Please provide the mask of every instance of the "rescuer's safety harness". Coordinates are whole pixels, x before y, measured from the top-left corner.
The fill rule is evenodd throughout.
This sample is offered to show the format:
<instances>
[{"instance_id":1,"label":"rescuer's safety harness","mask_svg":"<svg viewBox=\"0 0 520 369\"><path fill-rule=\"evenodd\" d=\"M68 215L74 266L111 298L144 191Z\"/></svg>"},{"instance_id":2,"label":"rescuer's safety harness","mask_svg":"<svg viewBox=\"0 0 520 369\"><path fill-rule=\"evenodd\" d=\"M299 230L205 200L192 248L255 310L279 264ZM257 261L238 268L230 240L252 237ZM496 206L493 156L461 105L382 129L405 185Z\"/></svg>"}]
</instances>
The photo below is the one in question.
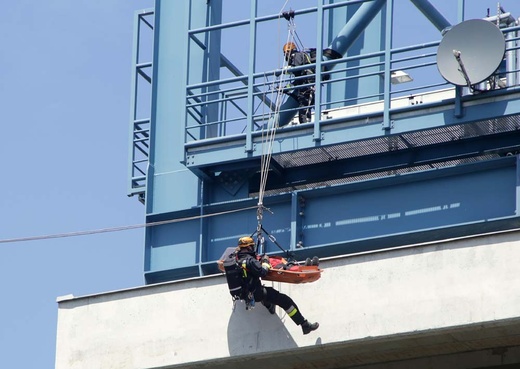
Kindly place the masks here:
<instances>
[{"instance_id":1,"label":"rescuer's safety harness","mask_svg":"<svg viewBox=\"0 0 520 369\"><path fill-rule=\"evenodd\" d=\"M248 278L248 274L246 258L239 260L238 257L238 251L236 250L230 254L224 262L225 273L229 289L233 302L233 310L237 300L243 300L246 305L246 310L254 309L255 303L253 294L255 292L251 290L251 286L252 278Z\"/></svg>"}]
</instances>

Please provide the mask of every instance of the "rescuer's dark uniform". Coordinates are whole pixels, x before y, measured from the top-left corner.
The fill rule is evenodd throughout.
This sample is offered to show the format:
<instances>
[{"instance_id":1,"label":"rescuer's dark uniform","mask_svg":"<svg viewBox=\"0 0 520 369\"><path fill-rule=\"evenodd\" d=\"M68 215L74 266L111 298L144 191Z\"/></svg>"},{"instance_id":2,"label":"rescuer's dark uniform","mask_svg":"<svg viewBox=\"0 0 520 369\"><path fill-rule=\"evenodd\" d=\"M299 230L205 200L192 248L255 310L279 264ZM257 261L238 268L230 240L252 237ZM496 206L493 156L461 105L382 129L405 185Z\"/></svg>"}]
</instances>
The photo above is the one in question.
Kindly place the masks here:
<instances>
[{"instance_id":1,"label":"rescuer's dark uniform","mask_svg":"<svg viewBox=\"0 0 520 369\"><path fill-rule=\"evenodd\" d=\"M299 109L298 113L299 123L311 122L311 111L314 104L314 86L300 86L315 82L314 71L311 69L303 69L305 70L289 71L296 77L292 83L295 88L291 95L298 101ZM289 66L294 67L302 66L311 63L310 57L304 52L298 51L296 45L292 42L284 44L283 51ZM309 75L308 79L303 77Z\"/></svg>"},{"instance_id":2,"label":"rescuer's dark uniform","mask_svg":"<svg viewBox=\"0 0 520 369\"><path fill-rule=\"evenodd\" d=\"M244 274L248 291L252 293L255 301L260 302L269 310L271 314L275 314L275 304L284 309L289 316L297 325L301 325L303 333L307 334L318 328L319 323L310 323L303 317L294 301L288 296L271 287L263 286L260 278L266 276L271 267L268 258L264 257L260 262L254 249L254 240L250 237L243 237L239 239L237 256L238 262L244 270Z\"/></svg>"}]
</instances>

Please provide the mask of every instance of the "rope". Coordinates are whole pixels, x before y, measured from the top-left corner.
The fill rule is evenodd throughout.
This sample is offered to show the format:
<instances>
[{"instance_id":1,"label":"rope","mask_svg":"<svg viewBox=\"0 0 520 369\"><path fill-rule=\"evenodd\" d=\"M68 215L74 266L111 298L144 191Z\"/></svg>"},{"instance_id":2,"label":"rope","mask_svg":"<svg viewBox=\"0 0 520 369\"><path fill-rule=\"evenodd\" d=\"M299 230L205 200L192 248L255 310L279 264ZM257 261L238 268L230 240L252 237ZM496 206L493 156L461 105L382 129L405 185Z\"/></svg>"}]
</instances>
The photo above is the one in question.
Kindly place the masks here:
<instances>
[{"instance_id":1,"label":"rope","mask_svg":"<svg viewBox=\"0 0 520 369\"><path fill-rule=\"evenodd\" d=\"M257 235L260 242L263 240L262 233L263 210L265 209L263 202L272 156L274 141L276 136L276 132L279 127L279 118L280 108L283 101L285 76L282 72L280 76L271 92L271 101L274 101L274 107L271 105L267 127L263 127L262 132L262 149L259 190L257 210ZM294 18L292 17L288 20L288 24L289 31L287 35L286 43L295 41L295 27ZM284 58L282 70L286 70L289 61ZM283 12L289 0L287 0L279 13L279 21ZM272 96L276 91L276 99Z\"/></svg>"},{"instance_id":2,"label":"rope","mask_svg":"<svg viewBox=\"0 0 520 369\"><path fill-rule=\"evenodd\" d=\"M286 7L289 1L290 0L286 0L286 1L282 7L282 8L279 13L280 15L284 12L283 11Z\"/></svg>"},{"instance_id":3,"label":"rope","mask_svg":"<svg viewBox=\"0 0 520 369\"><path fill-rule=\"evenodd\" d=\"M105 228L93 230L72 232L68 233L53 234L37 236L6 239L0 239L0 244L5 243L10 243L30 241L50 239L80 236L121 231L162 225L167 224L199 219L232 213L255 209L255 206L245 208L237 209L216 213L168 220L142 224L124 226L109 228Z\"/></svg>"}]
</instances>

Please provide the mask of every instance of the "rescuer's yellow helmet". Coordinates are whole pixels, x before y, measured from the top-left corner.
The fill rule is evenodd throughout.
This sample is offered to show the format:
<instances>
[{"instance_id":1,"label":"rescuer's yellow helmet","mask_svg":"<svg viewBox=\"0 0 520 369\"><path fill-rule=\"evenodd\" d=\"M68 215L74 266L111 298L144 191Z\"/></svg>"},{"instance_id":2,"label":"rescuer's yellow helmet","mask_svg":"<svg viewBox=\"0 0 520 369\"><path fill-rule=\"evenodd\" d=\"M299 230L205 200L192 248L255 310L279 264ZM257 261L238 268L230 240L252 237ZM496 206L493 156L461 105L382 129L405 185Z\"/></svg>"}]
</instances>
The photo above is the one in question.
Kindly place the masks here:
<instances>
[{"instance_id":1,"label":"rescuer's yellow helmet","mask_svg":"<svg viewBox=\"0 0 520 369\"><path fill-rule=\"evenodd\" d=\"M255 243L252 237L244 236L246 237L243 237L239 238L238 243L238 247L241 248L253 246L255 245Z\"/></svg>"},{"instance_id":2,"label":"rescuer's yellow helmet","mask_svg":"<svg viewBox=\"0 0 520 369\"><path fill-rule=\"evenodd\" d=\"M293 42L288 42L283 46L283 50L284 54L292 52L293 50L297 50L297 47L295 43Z\"/></svg>"}]
</instances>

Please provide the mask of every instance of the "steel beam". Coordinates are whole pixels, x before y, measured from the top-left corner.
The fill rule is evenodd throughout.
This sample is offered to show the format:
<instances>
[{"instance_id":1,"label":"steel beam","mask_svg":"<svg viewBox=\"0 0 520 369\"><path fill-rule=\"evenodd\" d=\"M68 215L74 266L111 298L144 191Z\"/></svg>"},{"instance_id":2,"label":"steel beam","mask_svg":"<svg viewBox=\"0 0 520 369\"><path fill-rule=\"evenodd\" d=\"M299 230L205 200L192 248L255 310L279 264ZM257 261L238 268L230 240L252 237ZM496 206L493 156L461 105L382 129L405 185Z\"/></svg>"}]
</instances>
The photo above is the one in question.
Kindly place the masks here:
<instances>
[{"instance_id":1,"label":"steel beam","mask_svg":"<svg viewBox=\"0 0 520 369\"><path fill-rule=\"evenodd\" d=\"M426 17L438 30L442 32L444 30L449 27L451 27L451 23L427 0L410 0Z\"/></svg>"}]
</instances>

